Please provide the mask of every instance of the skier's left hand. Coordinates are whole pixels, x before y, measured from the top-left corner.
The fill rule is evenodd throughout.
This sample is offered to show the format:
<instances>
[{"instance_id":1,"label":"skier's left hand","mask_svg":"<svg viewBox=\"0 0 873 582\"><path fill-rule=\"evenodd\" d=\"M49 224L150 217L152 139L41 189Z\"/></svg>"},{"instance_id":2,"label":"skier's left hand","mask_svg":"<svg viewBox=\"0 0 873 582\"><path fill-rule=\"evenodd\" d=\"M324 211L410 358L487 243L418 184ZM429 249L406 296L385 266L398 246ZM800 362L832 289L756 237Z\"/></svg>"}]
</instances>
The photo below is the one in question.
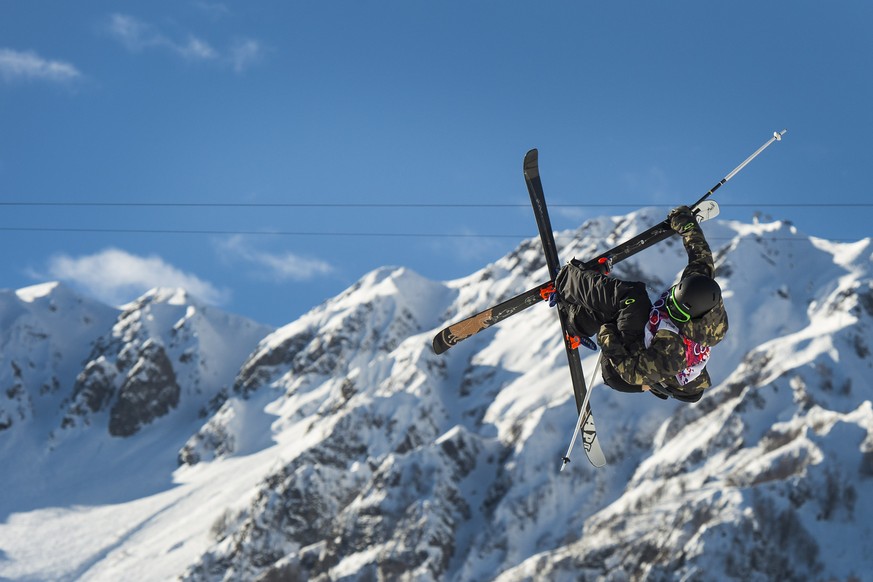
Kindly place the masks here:
<instances>
[{"instance_id":1,"label":"skier's left hand","mask_svg":"<svg viewBox=\"0 0 873 582\"><path fill-rule=\"evenodd\" d=\"M608 323L601 326L597 336L603 355L609 358L625 356L629 354L621 340L621 336L616 324Z\"/></svg>"}]
</instances>

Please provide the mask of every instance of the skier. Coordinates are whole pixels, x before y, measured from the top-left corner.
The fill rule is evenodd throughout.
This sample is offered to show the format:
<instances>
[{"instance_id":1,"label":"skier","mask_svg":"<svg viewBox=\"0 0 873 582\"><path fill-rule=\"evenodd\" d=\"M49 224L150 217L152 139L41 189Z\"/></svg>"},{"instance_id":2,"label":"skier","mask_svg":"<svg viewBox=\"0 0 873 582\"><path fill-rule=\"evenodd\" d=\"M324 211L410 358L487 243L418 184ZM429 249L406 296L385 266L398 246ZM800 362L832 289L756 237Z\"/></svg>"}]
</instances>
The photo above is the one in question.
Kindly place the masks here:
<instances>
[{"instance_id":1,"label":"skier","mask_svg":"<svg viewBox=\"0 0 873 582\"><path fill-rule=\"evenodd\" d=\"M706 366L711 348L724 338L729 326L719 286L714 279L714 265L711 250L691 210L686 206L681 206L668 213L671 228L681 235L689 261L678 284L667 289L653 305L643 283L624 281L606 276L607 265L601 271L580 268L582 263L574 259L562 268L555 281L557 307L565 313L570 324L569 336L590 337L596 333L603 355L602 365L604 382L614 389L625 392L650 391L664 400L670 396L686 402L697 402L711 382Z\"/></svg>"}]
</instances>

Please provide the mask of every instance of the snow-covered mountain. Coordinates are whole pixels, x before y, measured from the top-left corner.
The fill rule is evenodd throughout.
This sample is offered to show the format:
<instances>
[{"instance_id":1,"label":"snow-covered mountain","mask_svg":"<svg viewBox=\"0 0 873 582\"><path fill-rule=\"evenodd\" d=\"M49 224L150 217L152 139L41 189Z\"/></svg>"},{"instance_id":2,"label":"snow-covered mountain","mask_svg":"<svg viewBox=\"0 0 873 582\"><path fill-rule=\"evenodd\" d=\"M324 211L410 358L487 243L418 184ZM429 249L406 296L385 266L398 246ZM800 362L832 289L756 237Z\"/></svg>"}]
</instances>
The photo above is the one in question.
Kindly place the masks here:
<instances>
[{"instance_id":1,"label":"snow-covered mountain","mask_svg":"<svg viewBox=\"0 0 873 582\"><path fill-rule=\"evenodd\" d=\"M156 289L118 310L83 297L61 284L50 283L13 291L0 291L0 456L2 460L0 521L24 509L99 503L131 496L149 482L170 483L176 462L165 453L179 447L229 393L240 366L254 346L273 329L202 304L180 289Z\"/></svg>"},{"instance_id":2,"label":"snow-covered mountain","mask_svg":"<svg viewBox=\"0 0 873 582\"><path fill-rule=\"evenodd\" d=\"M578 448L567 471L557 472L576 419L556 315L543 303L436 356L429 342L439 327L543 281L547 275L538 241L532 238L506 257L461 280L434 283L404 268L382 268L291 324L274 331L200 305L179 290L156 290L118 312L54 284L0 294L0 456L0 579L193 580L873 580L873 405L873 289L871 240L839 244L802 235L788 223L713 222L704 226L714 250L731 322L729 337L715 349L710 369L716 384L697 405L661 401L647 394L620 394L595 383L592 404L608 466L594 470ZM660 219L660 212L597 219L559 236L564 258L592 256ZM616 275L646 281L653 295L672 282L685 263L680 241L670 240L616 267Z\"/></svg>"}]
</instances>

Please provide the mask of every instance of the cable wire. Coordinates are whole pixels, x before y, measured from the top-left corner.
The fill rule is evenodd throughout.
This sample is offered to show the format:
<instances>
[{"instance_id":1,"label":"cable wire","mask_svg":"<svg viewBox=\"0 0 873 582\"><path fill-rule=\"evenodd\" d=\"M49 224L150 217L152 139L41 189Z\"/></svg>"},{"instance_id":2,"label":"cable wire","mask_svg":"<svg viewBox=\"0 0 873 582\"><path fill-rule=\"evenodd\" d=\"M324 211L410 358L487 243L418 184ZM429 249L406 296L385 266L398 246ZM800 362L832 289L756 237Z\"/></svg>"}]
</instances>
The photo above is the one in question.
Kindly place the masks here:
<instances>
[{"instance_id":1,"label":"cable wire","mask_svg":"<svg viewBox=\"0 0 873 582\"><path fill-rule=\"evenodd\" d=\"M270 203L198 202L148 202L52 201L0 201L0 207L116 207L120 208L133 207L178 208L372 208L376 209L393 208L528 208L530 203L361 203L357 202L343 203L308 202ZM720 207L748 208L873 208L873 203L850 202L820 203L720 203ZM671 208L675 205L648 203L554 203L549 207L576 208L633 208L656 207Z\"/></svg>"},{"instance_id":2,"label":"cable wire","mask_svg":"<svg viewBox=\"0 0 873 582\"><path fill-rule=\"evenodd\" d=\"M522 240L535 237L531 233L519 234L448 233L399 233L377 232L334 232L312 231L261 231L194 229L87 228L79 227L8 227L0 226L0 232L69 233L127 234L208 235L231 236L235 235L256 236L336 237L387 238L462 238L509 239ZM765 240L795 241L802 242L808 239L787 237L769 237ZM826 240L837 242L855 242L860 239L836 238L827 238ZM731 241L733 237L706 237L712 241ZM556 238L563 238L559 234Z\"/></svg>"}]
</instances>

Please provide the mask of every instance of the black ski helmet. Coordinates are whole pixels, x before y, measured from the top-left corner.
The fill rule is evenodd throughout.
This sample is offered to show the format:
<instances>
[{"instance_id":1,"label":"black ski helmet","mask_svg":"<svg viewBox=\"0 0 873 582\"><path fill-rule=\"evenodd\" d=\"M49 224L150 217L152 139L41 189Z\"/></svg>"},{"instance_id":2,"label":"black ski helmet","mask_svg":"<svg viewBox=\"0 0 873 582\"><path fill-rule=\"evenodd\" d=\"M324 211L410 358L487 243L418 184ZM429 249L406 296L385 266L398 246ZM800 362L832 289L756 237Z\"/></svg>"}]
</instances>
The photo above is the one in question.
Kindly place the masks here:
<instances>
[{"instance_id":1,"label":"black ski helmet","mask_svg":"<svg viewBox=\"0 0 873 582\"><path fill-rule=\"evenodd\" d=\"M693 274L684 278L672 288L667 303L669 313L672 318L680 322L685 322L704 315L718 304L721 298L721 290L717 282L712 278L699 274Z\"/></svg>"}]
</instances>

